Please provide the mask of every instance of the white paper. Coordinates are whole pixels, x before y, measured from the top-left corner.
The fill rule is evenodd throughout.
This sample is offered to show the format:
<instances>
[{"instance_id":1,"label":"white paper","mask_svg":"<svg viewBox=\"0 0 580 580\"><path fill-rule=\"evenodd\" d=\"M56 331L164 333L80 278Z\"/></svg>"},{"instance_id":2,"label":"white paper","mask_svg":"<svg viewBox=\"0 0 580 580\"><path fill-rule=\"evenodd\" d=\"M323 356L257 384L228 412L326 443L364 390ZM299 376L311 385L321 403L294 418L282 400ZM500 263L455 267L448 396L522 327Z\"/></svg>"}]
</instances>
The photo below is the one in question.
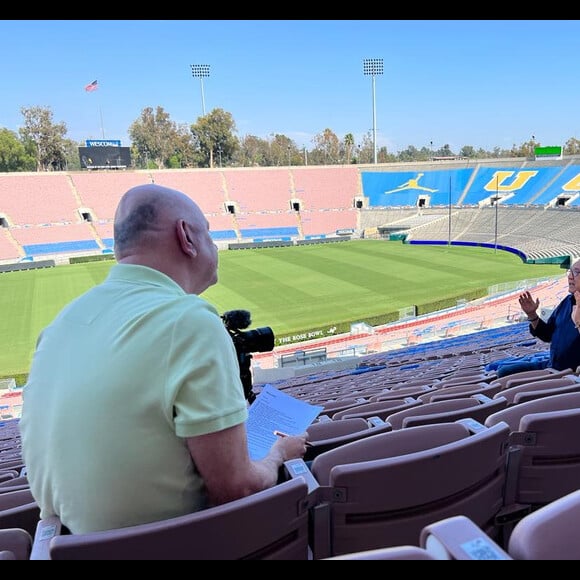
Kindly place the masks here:
<instances>
[{"instance_id":1,"label":"white paper","mask_svg":"<svg viewBox=\"0 0 580 580\"><path fill-rule=\"evenodd\" d=\"M321 412L324 407L312 405L286 394L270 385L265 385L249 409L249 416L246 424L249 454L252 460L259 460L266 456L277 438L273 431L280 431L289 435L299 435L305 432L307 428Z\"/></svg>"}]
</instances>

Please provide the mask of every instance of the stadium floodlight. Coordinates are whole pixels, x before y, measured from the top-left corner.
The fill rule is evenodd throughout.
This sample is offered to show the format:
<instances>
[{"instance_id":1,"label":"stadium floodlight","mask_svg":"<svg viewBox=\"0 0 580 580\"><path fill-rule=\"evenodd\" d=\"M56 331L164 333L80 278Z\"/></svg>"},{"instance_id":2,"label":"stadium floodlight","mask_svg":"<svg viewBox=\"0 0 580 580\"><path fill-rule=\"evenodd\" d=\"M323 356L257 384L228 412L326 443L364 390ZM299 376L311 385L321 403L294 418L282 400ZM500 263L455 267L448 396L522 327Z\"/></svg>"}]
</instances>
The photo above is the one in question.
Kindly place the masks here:
<instances>
[{"instance_id":1,"label":"stadium floodlight","mask_svg":"<svg viewBox=\"0 0 580 580\"><path fill-rule=\"evenodd\" d=\"M496 184L495 207L495 219L494 250L495 254L497 252L498 232L498 211L500 198L499 195L499 176L496 176Z\"/></svg>"},{"instance_id":2,"label":"stadium floodlight","mask_svg":"<svg viewBox=\"0 0 580 580\"><path fill-rule=\"evenodd\" d=\"M206 115L204 92L203 79L209 77L210 71L210 65L204 64L190 64L191 69L193 78L199 78L200 80L201 92L202 112L205 117L205 113Z\"/></svg>"},{"instance_id":3,"label":"stadium floodlight","mask_svg":"<svg viewBox=\"0 0 580 580\"><path fill-rule=\"evenodd\" d=\"M375 79L377 75L383 75L383 58L372 58L370 59L363 59L363 74L366 76L370 75L372 78L372 95L373 117L373 144L374 156L373 154L374 164L377 164L377 151L376 128L376 109L375 86Z\"/></svg>"}]
</instances>

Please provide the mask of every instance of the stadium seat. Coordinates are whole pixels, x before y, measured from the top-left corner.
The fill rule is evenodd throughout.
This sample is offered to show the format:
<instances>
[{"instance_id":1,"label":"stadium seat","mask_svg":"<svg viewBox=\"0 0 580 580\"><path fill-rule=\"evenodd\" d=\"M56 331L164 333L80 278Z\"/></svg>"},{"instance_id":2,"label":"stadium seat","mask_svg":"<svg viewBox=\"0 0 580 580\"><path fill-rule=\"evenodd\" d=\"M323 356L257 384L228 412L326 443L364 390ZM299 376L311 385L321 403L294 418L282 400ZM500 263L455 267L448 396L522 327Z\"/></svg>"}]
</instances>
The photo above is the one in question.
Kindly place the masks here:
<instances>
[{"instance_id":1,"label":"stadium seat","mask_svg":"<svg viewBox=\"0 0 580 580\"><path fill-rule=\"evenodd\" d=\"M543 378L556 378L571 373L573 369L567 369L563 371L557 371L552 368L548 368L544 369L540 369L536 370L524 371L501 377L495 379L489 384L498 384L502 390L506 387L508 382L513 381L511 386L515 386L519 380L540 380Z\"/></svg>"},{"instance_id":2,"label":"stadium seat","mask_svg":"<svg viewBox=\"0 0 580 580\"><path fill-rule=\"evenodd\" d=\"M483 394L490 398L500 391L500 387L496 385L482 382L472 384L452 386L438 389L435 391L421 395L417 398L424 403L440 401L464 397L469 397L475 394Z\"/></svg>"},{"instance_id":3,"label":"stadium seat","mask_svg":"<svg viewBox=\"0 0 580 580\"><path fill-rule=\"evenodd\" d=\"M29 488L29 484L27 476L25 474L25 467L22 467L19 471L13 470L9 470L17 475L11 478L0 480L0 495L8 492L21 490Z\"/></svg>"},{"instance_id":4,"label":"stadium seat","mask_svg":"<svg viewBox=\"0 0 580 580\"><path fill-rule=\"evenodd\" d=\"M29 560L32 547L32 536L24 530L17 528L11 528L9 529L0 529L0 560Z\"/></svg>"},{"instance_id":5,"label":"stadium seat","mask_svg":"<svg viewBox=\"0 0 580 580\"><path fill-rule=\"evenodd\" d=\"M571 374L557 378L549 379L545 379L537 381L525 382L505 388L495 395L495 397L504 397L507 401L507 406L517 404L551 395L580 391L580 379L575 375Z\"/></svg>"},{"instance_id":6,"label":"stadium seat","mask_svg":"<svg viewBox=\"0 0 580 580\"><path fill-rule=\"evenodd\" d=\"M437 560L438 558L429 553L426 549L415 546L408 545L404 546L400 546L376 549L349 553L337 556L334 556L322 559L322 561L349 560L359 561L366 560Z\"/></svg>"},{"instance_id":7,"label":"stadium seat","mask_svg":"<svg viewBox=\"0 0 580 580\"><path fill-rule=\"evenodd\" d=\"M33 497L29 489L21 489L23 490L12 491L0 494L0 529L13 528L21 528L25 530L33 536L35 532L37 524L40 518L40 510Z\"/></svg>"},{"instance_id":8,"label":"stadium seat","mask_svg":"<svg viewBox=\"0 0 580 580\"><path fill-rule=\"evenodd\" d=\"M516 560L580 560L580 543L578 537L578 523L580 519L580 489L551 502L522 519L515 527L509 541L508 552Z\"/></svg>"},{"instance_id":9,"label":"stadium seat","mask_svg":"<svg viewBox=\"0 0 580 580\"><path fill-rule=\"evenodd\" d=\"M322 404L323 408L320 414L331 416L335 413L339 412L343 410L348 409L359 406L363 404L368 401L355 398L344 398L335 400Z\"/></svg>"},{"instance_id":10,"label":"stadium seat","mask_svg":"<svg viewBox=\"0 0 580 580\"><path fill-rule=\"evenodd\" d=\"M470 519L463 515L458 515L430 524L423 529L420 536L420 545L432 558L450 560L530 560L534 561L549 560L557 561L566 560L580 560L580 543L578 539L578 521L580 517L580 489L551 502L526 516L515 526L505 550Z\"/></svg>"},{"instance_id":11,"label":"stadium seat","mask_svg":"<svg viewBox=\"0 0 580 580\"><path fill-rule=\"evenodd\" d=\"M371 424L365 419L361 417L354 417L335 421L319 422L311 424L307 429L309 445L304 456L304 461L311 461L317 456L324 452L344 444L371 436L379 433L391 431L392 429L391 425L384 422L375 426Z\"/></svg>"},{"instance_id":12,"label":"stadium seat","mask_svg":"<svg viewBox=\"0 0 580 580\"><path fill-rule=\"evenodd\" d=\"M262 560L308 560L308 529L307 486L304 479L285 481L271 488L225 504L171 519L113 530L79 534L64 534L57 517L38 522L38 528L35 532L31 560L78 560L235 560L239 559Z\"/></svg>"},{"instance_id":13,"label":"stadium seat","mask_svg":"<svg viewBox=\"0 0 580 580\"><path fill-rule=\"evenodd\" d=\"M0 469L0 487L4 482L12 480L17 477L19 476L18 471L6 469Z\"/></svg>"},{"instance_id":14,"label":"stadium seat","mask_svg":"<svg viewBox=\"0 0 580 580\"><path fill-rule=\"evenodd\" d=\"M384 433L341 446L316 457L309 468L301 458L285 462L288 477L305 478L309 485L312 502L310 543L315 560L355 552L404 545L418 545L420 531L427 523L461 512L471 517L495 538L497 531L495 517L502 505L509 426L501 422L489 428L469 419L455 422L420 426Z\"/></svg>"},{"instance_id":15,"label":"stadium seat","mask_svg":"<svg viewBox=\"0 0 580 580\"><path fill-rule=\"evenodd\" d=\"M428 393L437 389L432 386L424 385L422 386L400 387L385 389L369 397L369 402L374 402L405 398L406 397L411 397L416 398L420 395Z\"/></svg>"},{"instance_id":16,"label":"stadium seat","mask_svg":"<svg viewBox=\"0 0 580 580\"><path fill-rule=\"evenodd\" d=\"M425 404L400 411L386 417L385 422L390 424L393 429L398 429L427 424L446 422L453 422L460 419L467 418L483 423L488 416L506 407L508 402L500 397L493 399L480 394L476 394L469 397L443 400Z\"/></svg>"},{"instance_id":17,"label":"stadium seat","mask_svg":"<svg viewBox=\"0 0 580 580\"><path fill-rule=\"evenodd\" d=\"M490 375L481 371L477 373L471 373L467 374L457 373L453 373L450 377L446 377L432 384L438 388L443 388L476 384L485 383L490 383L490 378L495 379L496 375Z\"/></svg>"},{"instance_id":18,"label":"stadium seat","mask_svg":"<svg viewBox=\"0 0 580 580\"><path fill-rule=\"evenodd\" d=\"M576 392L549 396L514 405L491 415L485 421L486 426L491 427L498 424L508 424L510 429L506 487L505 492L505 506L500 517L504 525L504 535L508 538L515 523L528 513L580 488L580 393Z\"/></svg>"},{"instance_id":19,"label":"stadium seat","mask_svg":"<svg viewBox=\"0 0 580 580\"><path fill-rule=\"evenodd\" d=\"M396 411L423 404L419 400L411 397L406 398L381 401L359 405L353 408L345 409L332 415L332 421L348 418L361 417L367 419L372 416L376 416L383 420L390 414Z\"/></svg>"},{"instance_id":20,"label":"stadium seat","mask_svg":"<svg viewBox=\"0 0 580 580\"><path fill-rule=\"evenodd\" d=\"M551 380L567 376L575 376L572 369L568 368L561 371L557 371L553 369L545 369L550 371L543 375L541 374L534 378L533 379L534 382L545 380ZM508 376L503 388L505 389L517 386L526 383L531 382L529 377L525 377L514 375Z\"/></svg>"}]
</instances>

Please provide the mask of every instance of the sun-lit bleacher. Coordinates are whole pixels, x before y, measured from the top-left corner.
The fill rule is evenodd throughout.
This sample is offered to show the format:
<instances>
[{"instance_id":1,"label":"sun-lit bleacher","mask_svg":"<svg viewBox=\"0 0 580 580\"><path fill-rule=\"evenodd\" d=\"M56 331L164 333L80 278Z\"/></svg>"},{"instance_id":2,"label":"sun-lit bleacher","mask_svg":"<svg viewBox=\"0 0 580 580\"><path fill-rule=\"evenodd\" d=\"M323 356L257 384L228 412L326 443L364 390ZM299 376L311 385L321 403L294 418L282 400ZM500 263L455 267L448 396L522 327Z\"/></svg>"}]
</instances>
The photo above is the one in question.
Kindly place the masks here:
<instances>
[{"instance_id":1,"label":"sun-lit bleacher","mask_svg":"<svg viewBox=\"0 0 580 580\"><path fill-rule=\"evenodd\" d=\"M102 171L30 173L23 174L9 173L0 176L0 225L5 231L0 246L0 261L9 262L37 254L65 255L77 251L97 252L113 248L111 224L118 199L128 187L150 182L180 189L197 202L207 216L214 239L220 241L279 239L304 240L342 235L387 238L394 233L411 243L468 243L500 246L520 254L525 259L559 258L580 252L580 221L577 216L580 194L576 189L580 167L577 158L557 164L523 163L519 160L460 160L441 167L433 163L383 166L353 166L194 169L190 170ZM80 236L74 233L75 227L85 222L93 225Z\"/></svg>"}]
</instances>

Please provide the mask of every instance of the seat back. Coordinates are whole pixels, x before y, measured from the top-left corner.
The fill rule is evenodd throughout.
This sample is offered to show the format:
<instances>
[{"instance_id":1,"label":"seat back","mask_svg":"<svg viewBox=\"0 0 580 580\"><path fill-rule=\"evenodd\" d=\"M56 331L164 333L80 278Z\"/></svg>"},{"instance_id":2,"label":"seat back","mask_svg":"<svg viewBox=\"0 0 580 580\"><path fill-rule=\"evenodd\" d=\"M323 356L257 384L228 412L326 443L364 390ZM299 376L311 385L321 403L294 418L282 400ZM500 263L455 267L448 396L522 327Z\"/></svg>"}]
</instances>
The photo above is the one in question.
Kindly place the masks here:
<instances>
[{"instance_id":1,"label":"seat back","mask_svg":"<svg viewBox=\"0 0 580 580\"><path fill-rule=\"evenodd\" d=\"M432 416L436 414L440 415L460 410L472 409L478 405L478 401L471 398L460 398L432 403L426 403L422 405L402 410L387 416L386 421L390 423L393 429L399 429L403 428L405 420L410 417L415 417Z\"/></svg>"},{"instance_id":2,"label":"seat back","mask_svg":"<svg viewBox=\"0 0 580 580\"><path fill-rule=\"evenodd\" d=\"M408 415L402 418L402 428L406 428L416 426L433 423L452 422L466 418L470 418L478 422L483 423L488 416L506 407L508 402L500 397L492 399L483 395L477 394L467 398L442 400L426 404L409 410ZM392 420L398 421L390 415L386 420L394 426ZM460 404L460 402L469 403L469 406Z\"/></svg>"},{"instance_id":3,"label":"seat back","mask_svg":"<svg viewBox=\"0 0 580 580\"><path fill-rule=\"evenodd\" d=\"M483 372L479 372L475 373L472 372L463 374L455 373L450 377L442 379L436 383L433 383L439 388L445 388L455 386L461 386L471 384L478 384L481 382L489 383L489 375Z\"/></svg>"},{"instance_id":4,"label":"seat back","mask_svg":"<svg viewBox=\"0 0 580 580\"><path fill-rule=\"evenodd\" d=\"M0 560L28 560L30 556L32 544L32 538L30 534L24 530L17 528L9 528L5 529L0 529Z\"/></svg>"},{"instance_id":5,"label":"seat back","mask_svg":"<svg viewBox=\"0 0 580 580\"><path fill-rule=\"evenodd\" d=\"M436 390L434 386L424 385L422 386L401 387L395 388L385 389L369 397L369 402L373 402L404 398L407 397L412 397L416 398L420 395Z\"/></svg>"},{"instance_id":6,"label":"seat back","mask_svg":"<svg viewBox=\"0 0 580 580\"><path fill-rule=\"evenodd\" d=\"M502 410L492 414L485 420L485 425L489 427L501 422L505 422L509 425L511 432L519 431L521 418L529 414L580 408L580 393L574 392L572 393L560 394L549 396L508 407Z\"/></svg>"},{"instance_id":7,"label":"seat back","mask_svg":"<svg viewBox=\"0 0 580 580\"><path fill-rule=\"evenodd\" d=\"M343 399L339 399L327 402L328 403L323 404L322 414L331 416L335 413L341 411L345 409L356 407L362 405L365 401L361 399L353 398L345 398Z\"/></svg>"},{"instance_id":8,"label":"seat back","mask_svg":"<svg viewBox=\"0 0 580 580\"><path fill-rule=\"evenodd\" d=\"M0 529L11 528L20 528L25 530L32 536L34 535L37 523L40 517L40 509L36 503L29 489L21 489L23 490L11 491L4 493L0 493Z\"/></svg>"},{"instance_id":9,"label":"seat back","mask_svg":"<svg viewBox=\"0 0 580 580\"><path fill-rule=\"evenodd\" d=\"M517 474L517 482L515 486L514 501L519 504L528 504L534 507L544 505L573 491L580 488L580 408L529 414L522 417L518 431L514 436L513 442L521 453L517 460L517 467L513 469ZM506 496L507 502L512 498Z\"/></svg>"},{"instance_id":10,"label":"seat back","mask_svg":"<svg viewBox=\"0 0 580 580\"><path fill-rule=\"evenodd\" d=\"M368 430L370 426L368 422L363 418L358 417L350 419L338 421L327 421L312 423L307 427L308 441L313 444L318 441L340 436L347 435L364 430Z\"/></svg>"},{"instance_id":11,"label":"seat back","mask_svg":"<svg viewBox=\"0 0 580 580\"><path fill-rule=\"evenodd\" d=\"M436 560L437 558L432 555L425 549L415 546L405 545L407 546L400 546L384 548L380 548L373 550L362 551L335 556L324 559L326 560L380 560Z\"/></svg>"},{"instance_id":12,"label":"seat back","mask_svg":"<svg viewBox=\"0 0 580 580\"><path fill-rule=\"evenodd\" d=\"M446 400L454 398L469 397L475 394L483 394L489 397L492 397L500 391L500 387L496 385L495 385L482 382L473 384L440 388L433 392L424 394L418 397L424 403Z\"/></svg>"},{"instance_id":13,"label":"seat back","mask_svg":"<svg viewBox=\"0 0 580 580\"><path fill-rule=\"evenodd\" d=\"M360 417L348 418L340 420L312 424L307 428L309 445L304 456L304 461L311 461L320 454L345 444L349 443L381 433L393 430L391 426L388 422L381 422L376 425L372 425L366 420ZM342 427L344 423L345 428Z\"/></svg>"},{"instance_id":14,"label":"seat back","mask_svg":"<svg viewBox=\"0 0 580 580\"><path fill-rule=\"evenodd\" d=\"M396 411L422 404L420 400L410 397L405 398L381 401L363 404L353 408L340 411L332 415L332 420L341 420L345 418L361 417L366 419L373 416L377 416L383 420L390 414Z\"/></svg>"},{"instance_id":15,"label":"seat back","mask_svg":"<svg viewBox=\"0 0 580 580\"><path fill-rule=\"evenodd\" d=\"M501 396L506 398L508 406L541 397L550 395L552 390L567 387L566 392L571 392L580 391L580 382L575 375L570 374L557 378L549 379L545 379L537 381L523 382L515 386L508 387L502 390L494 396L500 397Z\"/></svg>"},{"instance_id":16,"label":"seat back","mask_svg":"<svg viewBox=\"0 0 580 580\"><path fill-rule=\"evenodd\" d=\"M508 424L511 430L506 485L504 494L505 506L502 516L509 523L504 530L506 540L509 538L515 524L527 514L523 509L534 510L580 488L580 393L569 393L545 397L509 407L488 417L485 424L491 426L499 422Z\"/></svg>"},{"instance_id":17,"label":"seat back","mask_svg":"<svg viewBox=\"0 0 580 580\"><path fill-rule=\"evenodd\" d=\"M313 511L313 553L315 558L407 544L418 545L421 529L430 522L453 515L464 514L471 518L494 538L498 535L494 518L503 505L503 494L509 427L503 422L488 429L471 419L456 422L426 425L393 431L350 444L321 455L312 462L312 472L320 484L328 488L325 498ZM324 539L324 525L329 528L328 539Z\"/></svg>"},{"instance_id":18,"label":"seat back","mask_svg":"<svg viewBox=\"0 0 580 580\"><path fill-rule=\"evenodd\" d=\"M576 490L530 513L517 523L507 544L507 550L501 547L470 519L462 515L450 517L427 525L421 532L420 545L432 558L440 560L530 560L534 561L549 560L555 561L566 560L580 560L580 544L577 533L580 516L580 490Z\"/></svg>"},{"instance_id":19,"label":"seat back","mask_svg":"<svg viewBox=\"0 0 580 580\"><path fill-rule=\"evenodd\" d=\"M238 500L176 518L114 530L81 534L57 535L49 541L50 560L141 560L145 559L172 560L186 559L203 560L265 559L308 560L308 536L307 485L303 478L283 482L273 487Z\"/></svg>"},{"instance_id":20,"label":"seat back","mask_svg":"<svg viewBox=\"0 0 580 580\"><path fill-rule=\"evenodd\" d=\"M575 376L572 369L568 368L560 371L556 371L555 369L546 369L548 372L544 374L540 374L536 377L531 380L535 381L546 380L550 380L566 376ZM507 377L504 388L510 388L521 384L530 382L530 377L526 377L513 375Z\"/></svg>"},{"instance_id":21,"label":"seat back","mask_svg":"<svg viewBox=\"0 0 580 580\"><path fill-rule=\"evenodd\" d=\"M508 381L514 381L514 386L518 380L522 379L527 381L539 379L543 377L546 378L557 378L561 373L568 374L572 369L568 369L564 371L557 371L551 368L547 368L545 369L539 369L519 372L504 376L495 378L490 384L495 384L499 385L501 389L506 388Z\"/></svg>"},{"instance_id":22,"label":"seat back","mask_svg":"<svg viewBox=\"0 0 580 580\"><path fill-rule=\"evenodd\" d=\"M514 528L508 543L508 553L516 560L580 560L580 543L578 539L578 522L580 518L580 489L553 501L523 518Z\"/></svg>"}]
</instances>

